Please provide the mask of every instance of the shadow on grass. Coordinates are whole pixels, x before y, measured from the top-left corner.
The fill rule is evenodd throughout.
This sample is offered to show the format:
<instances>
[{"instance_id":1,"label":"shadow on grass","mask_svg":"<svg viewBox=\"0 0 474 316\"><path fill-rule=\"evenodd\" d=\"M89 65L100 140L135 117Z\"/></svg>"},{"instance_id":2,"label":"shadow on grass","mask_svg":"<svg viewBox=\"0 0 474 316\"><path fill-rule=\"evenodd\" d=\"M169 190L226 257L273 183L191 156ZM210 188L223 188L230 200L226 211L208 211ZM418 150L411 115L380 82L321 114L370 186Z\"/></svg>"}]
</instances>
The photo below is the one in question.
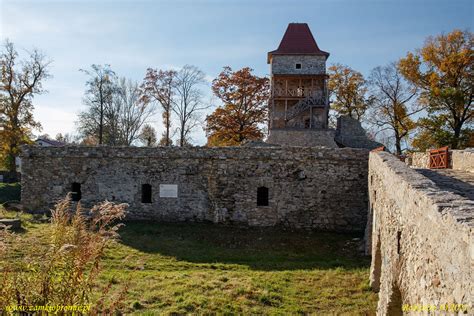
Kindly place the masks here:
<instances>
[{"instance_id":1,"label":"shadow on grass","mask_svg":"<svg viewBox=\"0 0 474 316\"><path fill-rule=\"evenodd\" d=\"M300 231L285 231L275 228L238 227L201 223L168 223L128 222L120 231L121 243L146 253L157 254L174 257L179 260L195 263L221 264L232 264L245 265L254 270L270 271L275 270L324 269L342 268L347 269L364 269L370 266L370 258L360 255L361 236L357 234L343 234L322 232Z\"/></svg>"},{"instance_id":2,"label":"shadow on grass","mask_svg":"<svg viewBox=\"0 0 474 316\"><path fill-rule=\"evenodd\" d=\"M0 183L0 204L2 204L8 201L20 201L21 195L21 188L20 183Z\"/></svg>"}]
</instances>

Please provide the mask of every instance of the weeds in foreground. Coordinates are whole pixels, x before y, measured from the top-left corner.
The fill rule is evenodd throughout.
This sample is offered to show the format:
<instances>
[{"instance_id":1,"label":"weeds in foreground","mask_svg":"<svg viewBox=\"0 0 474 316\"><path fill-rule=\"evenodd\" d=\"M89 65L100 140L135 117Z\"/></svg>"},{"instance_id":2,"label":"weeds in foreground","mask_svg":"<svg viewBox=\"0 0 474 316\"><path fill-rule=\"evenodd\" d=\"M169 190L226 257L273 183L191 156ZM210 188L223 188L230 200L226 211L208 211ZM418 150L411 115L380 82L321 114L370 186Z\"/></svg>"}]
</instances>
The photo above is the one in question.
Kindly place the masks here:
<instances>
[{"instance_id":1,"label":"weeds in foreground","mask_svg":"<svg viewBox=\"0 0 474 316\"><path fill-rule=\"evenodd\" d=\"M99 286L98 277L101 271L101 263L105 251L111 242L118 237L118 230L122 224L116 223L125 217L126 204L116 204L106 201L95 206L90 211L90 216L86 216L79 203L73 212L69 196L59 202L52 211L51 224L45 229L43 238L12 233L5 227L0 227L0 312L5 311L8 306L91 306L91 313L108 313L118 310L127 290L126 285L117 293L111 293L111 284L102 287L102 296L95 302L91 302L92 292L97 290Z\"/></svg>"}]
</instances>

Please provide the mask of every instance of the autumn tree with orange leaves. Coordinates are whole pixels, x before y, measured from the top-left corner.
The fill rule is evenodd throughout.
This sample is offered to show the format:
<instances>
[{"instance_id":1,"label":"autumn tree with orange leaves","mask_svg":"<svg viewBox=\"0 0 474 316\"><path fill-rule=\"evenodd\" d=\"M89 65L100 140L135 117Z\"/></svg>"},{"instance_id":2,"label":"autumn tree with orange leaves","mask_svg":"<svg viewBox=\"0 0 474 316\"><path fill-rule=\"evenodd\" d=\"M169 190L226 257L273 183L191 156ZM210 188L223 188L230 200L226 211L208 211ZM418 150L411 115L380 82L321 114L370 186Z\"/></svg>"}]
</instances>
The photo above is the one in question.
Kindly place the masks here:
<instances>
[{"instance_id":1,"label":"autumn tree with orange leaves","mask_svg":"<svg viewBox=\"0 0 474 316\"><path fill-rule=\"evenodd\" d=\"M21 145L31 143L32 129L41 130L41 124L33 118L33 114L34 106L33 101L34 97L45 92L43 85L44 81L50 77L49 70L50 63L42 53L37 50L33 50L25 59L20 60L18 53L12 42L6 40L1 48L0 57L0 161L0 167L5 167L10 171L16 171L15 159L19 154Z\"/></svg>"},{"instance_id":2,"label":"autumn tree with orange leaves","mask_svg":"<svg viewBox=\"0 0 474 316\"><path fill-rule=\"evenodd\" d=\"M359 72L345 65L339 64L335 64L328 68L329 79L328 82L328 89L330 93L332 101L331 108L336 111L340 115L346 115L358 120L361 121L372 100L367 97L368 88L367 83L363 75Z\"/></svg>"},{"instance_id":3,"label":"autumn tree with orange leaves","mask_svg":"<svg viewBox=\"0 0 474 316\"><path fill-rule=\"evenodd\" d=\"M419 101L425 106L428 116L417 121L421 131L412 143L419 149L449 145L452 149L465 147L472 136L472 125L474 112L472 106L474 98L474 33L467 31L455 30L450 33L428 38L421 49L408 53L406 57L400 60L399 67L405 78L416 86L422 91Z\"/></svg>"},{"instance_id":4,"label":"autumn tree with orange leaves","mask_svg":"<svg viewBox=\"0 0 474 316\"><path fill-rule=\"evenodd\" d=\"M267 120L267 103L270 93L269 79L264 77L259 77L252 74L253 69L246 67L234 72L230 67L224 67L224 69L217 78L213 80L212 87L213 93L222 101L223 105L219 107L210 115L206 116L206 125L205 129L208 140L208 146L232 146L239 145L248 140L262 140L264 136L262 126Z\"/></svg>"}]
</instances>

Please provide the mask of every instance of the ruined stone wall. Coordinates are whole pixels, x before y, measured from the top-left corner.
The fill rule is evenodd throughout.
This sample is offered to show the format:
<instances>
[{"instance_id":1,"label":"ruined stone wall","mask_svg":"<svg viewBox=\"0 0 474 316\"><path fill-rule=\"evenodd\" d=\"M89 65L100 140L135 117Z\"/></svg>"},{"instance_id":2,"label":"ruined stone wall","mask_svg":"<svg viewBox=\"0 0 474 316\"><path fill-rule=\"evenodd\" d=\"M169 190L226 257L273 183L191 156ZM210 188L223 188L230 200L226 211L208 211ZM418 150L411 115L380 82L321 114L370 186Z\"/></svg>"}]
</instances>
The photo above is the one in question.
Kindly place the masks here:
<instances>
[{"instance_id":1,"label":"ruined stone wall","mask_svg":"<svg viewBox=\"0 0 474 316\"><path fill-rule=\"evenodd\" d=\"M367 216L367 173L368 151L355 149L294 148L264 147L195 148L68 147L55 148L25 147L23 151L22 203L29 209L43 209L51 206L54 201L65 196L74 182L81 183L82 203L87 206L106 199L113 201L130 203L128 219L174 221L208 221L245 224L257 226L280 225L295 228L310 228L341 231L363 231ZM269 206L257 206L257 191L259 187L269 188ZM152 188L152 203L141 203L142 184L150 184ZM159 187L164 184L177 185L177 197L164 197Z\"/></svg>"},{"instance_id":2,"label":"ruined stone wall","mask_svg":"<svg viewBox=\"0 0 474 316\"><path fill-rule=\"evenodd\" d=\"M429 153L428 151L426 152L414 152L410 154L406 160L406 163L410 166L414 168L429 168Z\"/></svg>"},{"instance_id":3,"label":"ruined stone wall","mask_svg":"<svg viewBox=\"0 0 474 316\"><path fill-rule=\"evenodd\" d=\"M315 129L271 129L268 137L266 142L270 144L275 144L285 146L302 146L313 147L322 146L330 148L337 148L334 138L335 131L330 129L319 130Z\"/></svg>"},{"instance_id":4,"label":"ruined stone wall","mask_svg":"<svg viewBox=\"0 0 474 316\"><path fill-rule=\"evenodd\" d=\"M372 140L368 138L366 132L359 121L349 116L339 116L337 119L337 126L334 140L340 147L363 148L369 149L371 150L380 147L384 146L383 144Z\"/></svg>"},{"instance_id":5,"label":"ruined stone wall","mask_svg":"<svg viewBox=\"0 0 474 316\"><path fill-rule=\"evenodd\" d=\"M273 55L272 59L271 70L272 75L273 74L326 74L326 56L302 55ZM296 64L301 63L301 69L296 69Z\"/></svg>"},{"instance_id":6,"label":"ruined stone wall","mask_svg":"<svg viewBox=\"0 0 474 316\"><path fill-rule=\"evenodd\" d=\"M473 212L474 202L456 194L440 190L432 181L407 166L389 153L379 152L371 152L369 160L369 227L371 227L371 246L372 260L370 280L373 288L379 291L378 314L383 315L397 315L402 313L402 303L411 306L436 306L438 310L448 304L466 304L472 313L474 286L472 256L474 248L473 231L474 225Z\"/></svg>"},{"instance_id":7,"label":"ruined stone wall","mask_svg":"<svg viewBox=\"0 0 474 316\"><path fill-rule=\"evenodd\" d=\"M474 149L470 148L471 149L461 150L454 150L450 151L450 154L452 169L457 170L461 170L470 172L474 172Z\"/></svg>"}]
</instances>

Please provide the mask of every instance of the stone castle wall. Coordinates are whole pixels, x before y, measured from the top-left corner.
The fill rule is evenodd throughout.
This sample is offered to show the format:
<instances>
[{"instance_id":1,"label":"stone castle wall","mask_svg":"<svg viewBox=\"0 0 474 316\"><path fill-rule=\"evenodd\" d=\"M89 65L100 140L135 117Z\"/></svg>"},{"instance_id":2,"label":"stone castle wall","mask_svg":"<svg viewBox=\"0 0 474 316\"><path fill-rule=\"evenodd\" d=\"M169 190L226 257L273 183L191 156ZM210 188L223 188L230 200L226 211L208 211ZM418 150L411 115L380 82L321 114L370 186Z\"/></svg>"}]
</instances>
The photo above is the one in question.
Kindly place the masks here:
<instances>
[{"instance_id":1,"label":"stone castle wall","mask_svg":"<svg viewBox=\"0 0 474 316\"><path fill-rule=\"evenodd\" d=\"M411 306L436 306L438 310L447 304L463 304L472 312L474 282L472 265L474 245L473 231L474 221L472 216L473 202L459 195L441 190L430 180L407 166L389 153L379 152L371 152L369 160L369 196L370 202L368 227L370 227L372 260L370 280L373 288L379 291L378 315L397 315L402 313L402 303Z\"/></svg>"},{"instance_id":2,"label":"stone castle wall","mask_svg":"<svg viewBox=\"0 0 474 316\"><path fill-rule=\"evenodd\" d=\"M105 200L130 203L128 219L175 221L207 221L265 226L280 225L293 228L310 228L340 231L363 231L366 223L367 205L367 171L368 151L355 149L338 149L287 147L171 148L69 147L30 147L23 149L22 203L29 209L44 209L52 206L55 200L62 198L70 191L73 183L81 183L82 203L86 206ZM257 206L257 191L260 186L268 188L269 206ZM142 203L142 184L152 185L152 203ZM173 197L173 188L177 189L177 197Z\"/></svg>"},{"instance_id":3,"label":"stone castle wall","mask_svg":"<svg viewBox=\"0 0 474 316\"><path fill-rule=\"evenodd\" d=\"M414 168L421 168L426 169L424 168L429 168L429 151L425 151L427 152L416 152L410 153L406 161L406 163L410 166Z\"/></svg>"},{"instance_id":4,"label":"stone castle wall","mask_svg":"<svg viewBox=\"0 0 474 316\"><path fill-rule=\"evenodd\" d=\"M337 126L334 141L341 147L362 148L366 148L371 150L380 147L384 146L383 144L372 140L368 138L366 132L359 121L349 116L339 116L337 119Z\"/></svg>"},{"instance_id":5,"label":"stone castle wall","mask_svg":"<svg viewBox=\"0 0 474 316\"><path fill-rule=\"evenodd\" d=\"M338 148L334 140L335 131L330 129L270 129L270 133L266 141L266 142L270 144L274 144L284 146L302 146L313 147L322 146L330 148Z\"/></svg>"},{"instance_id":6,"label":"stone castle wall","mask_svg":"<svg viewBox=\"0 0 474 316\"><path fill-rule=\"evenodd\" d=\"M273 55L272 58L271 69L271 73L276 75L283 74L285 75L290 74L326 74L326 56L302 55ZM301 63L301 69L296 69L296 64Z\"/></svg>"},{"instance_id":7,"label":"stone castle wall","mask_svg":"<svg viewBox=\"0 0 474 316\"><path fill-rule=\"evenodd\" d=\"M474 149L470 148L469 149L463 150L454 150L450 151L450 155L452 167L452 169L457 170L461 170L469 172L474 172Z\"/></svg>"}]
</instances>

